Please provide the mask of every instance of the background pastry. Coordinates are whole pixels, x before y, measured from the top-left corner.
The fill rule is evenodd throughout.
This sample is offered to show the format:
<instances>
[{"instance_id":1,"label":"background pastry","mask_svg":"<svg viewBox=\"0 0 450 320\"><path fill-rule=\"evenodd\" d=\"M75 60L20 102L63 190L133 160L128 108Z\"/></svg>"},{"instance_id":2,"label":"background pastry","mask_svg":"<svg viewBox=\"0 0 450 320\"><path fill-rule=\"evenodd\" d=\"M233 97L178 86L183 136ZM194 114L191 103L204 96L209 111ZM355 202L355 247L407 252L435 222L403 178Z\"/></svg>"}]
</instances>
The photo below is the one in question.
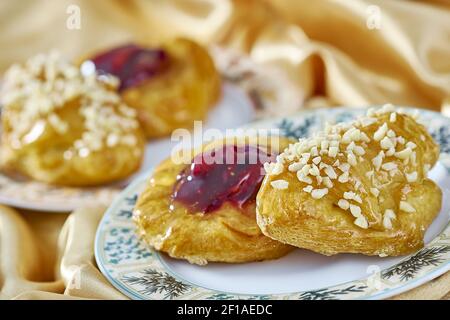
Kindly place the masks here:
<instances>
[{"instance_id":1,"label":"background pastry","mask_svg":"<svg viewBox=\"0 0 450 320\"><path fill-rule=\"evenodd\" d=\"M130 106L137 110L139 119L147 137L150 138L168 135L177 128L190 128L195 120L202 120L206 117L208 110L217 100L220 94L220 79L213 62L206 49L192 41L180 38L167 43L163 47L155 49L147 48L132 44L112 49L99 54L87 61L87 66L93 62L97 71L112 74L118 77L121 82L119 89L124 101Z\"/></svg>"},{"instance_id":2,"label":"background pastry","mask_svg":"<svg viewBox=\"0 0 450 320\"><path fill-rule=\"evenodd\" d=\"M32 58L22 65L14 65L6 72L1 94L2 112L1 164L3 169L17 172L43 182L73 186L91 186L113 181L127 177L139 168L143 155L144 139L134 110L126 106L116 92L118 80L111 76L98 77L95 73L89 76L83 76L79 69L65 60L57 52L46 55L39 55Z\"/></svg>"},{"instance_id":3,"label":"background pastry","mask_svg":"<svg viewBox=\"0 0 450 320\"><path fill-rule=\"evenodd\" d=\"M263 177L263 163L277 154L279 149L287 146L289 139L274 137L268 141L248 138L235 138L228 142L220 141L206 145L200 149L193 152L194 158L186 164L177 164L179 159L167 159L156 168L147 187L139 197L134 216L141 237L149 244L158 250L164 251L173 257L185 259L194 264L205 264L209 261L238 263L278 258L290 251L291 247L264 236L256 224L255 209L255 197ZM225 159L253 159L252 162L246 161L242 164L225 162Z\"/></svg>"},{"instance_id":4,"label":"background pastry","mask_svg":"<svg viewBox=\"0 0 450 320\"><path fill-rule=\"evenodd\" d=\"M257 196L257 214L258 224L266 235L282 242L328 255L344 252L359 253L370 255L401 255L416 251L423 246L423 237L426 230L440 210L442 193L438 186L427 178L427 172L437 161L439 154L438 147L424 127L416 122L413 117L397 112L392 106L388 105L378 111L370 111L368 115L352 123L329 126L322 132L309 139L303 139L292 145L279 157L278 161L266 166L268 173Z\"/></svg>"}]
</instances>

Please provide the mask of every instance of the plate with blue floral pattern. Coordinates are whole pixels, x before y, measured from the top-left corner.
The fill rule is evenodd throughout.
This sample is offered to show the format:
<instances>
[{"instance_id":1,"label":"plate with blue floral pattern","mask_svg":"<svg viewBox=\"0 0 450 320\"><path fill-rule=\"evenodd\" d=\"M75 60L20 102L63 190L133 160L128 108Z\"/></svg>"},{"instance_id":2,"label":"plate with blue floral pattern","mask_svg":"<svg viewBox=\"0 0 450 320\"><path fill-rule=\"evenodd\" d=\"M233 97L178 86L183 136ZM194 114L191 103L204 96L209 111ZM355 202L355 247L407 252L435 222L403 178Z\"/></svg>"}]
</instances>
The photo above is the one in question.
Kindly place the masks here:
<instances>
[{"instance_id":1,"label":"plate with blue floral pattern","mask_svg":"<svg viewBox=\"0 0 450 320\"><path fill-rule=\"evenodd\" d=\"M98 228L95 243L95 255L98 266L107 279L120 291L132 299L203 299L207 300L238 299L285 299L308 300L351 299L381 299L397 295L427 282L450 270L450 177L450 119L432 111L418 110L421 119L441 148L440 162L430 171L430 177L443 189L443 202L441 212L427 231L424 248L409 256L380 258L351 254L341 254L333 256L325 256L305 250L298 249L278 260L240 264L209 263L205 266L192 265L185 261L173 259L148 247L138 239L132 219L132 212L138 196L145 186L151 172L141 175L120 194L106 212ZM290 117L266 120L250 124L247 128L279 129L284 135L296 138L306 137L323 127L324 123L348 121L365 112L365 109L336 108L305 111Z\"/></svg>"}]
</instances>

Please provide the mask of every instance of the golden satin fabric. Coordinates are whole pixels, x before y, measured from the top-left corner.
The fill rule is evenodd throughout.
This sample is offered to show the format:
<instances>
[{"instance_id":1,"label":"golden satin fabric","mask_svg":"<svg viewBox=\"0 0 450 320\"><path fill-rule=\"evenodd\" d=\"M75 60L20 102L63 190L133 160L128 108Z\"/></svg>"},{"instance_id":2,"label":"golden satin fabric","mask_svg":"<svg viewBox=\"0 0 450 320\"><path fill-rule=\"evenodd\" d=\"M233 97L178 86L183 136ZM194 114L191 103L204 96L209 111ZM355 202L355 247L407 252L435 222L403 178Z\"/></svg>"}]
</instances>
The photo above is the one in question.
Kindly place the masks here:
<instances>
[{"instance_id":1,"label":"golden satin fabric","mask_svg":"<svg viewBox=\"0 0 450 320\"><path fill-rule=\"evenodd\" d=\"M189 36L205 44L218 44L247 54L257 63L271 65L284 71L300 93L295 108L335 105L361 105L390 103L423 107L447 113L450 108L450 6L446 0L423 1L388 0L322 0L318 1L298 0L121 0L23 0L0 2L0 72L16 61L21 61L34 54L56 48L74 58L92 51L128 41L155 43L179 35ZM70 215L49 213L19 212L0 206L0 298L35 299L88 298L126 298L108 284L94 264L93 243L96 228L104 208L78 210ZM399 298L442 298L450 291L450 273L436 280L400 296ZM67 6L75 3L81 8L81 30L66 29Z\"/></svg>"}]
</instances>

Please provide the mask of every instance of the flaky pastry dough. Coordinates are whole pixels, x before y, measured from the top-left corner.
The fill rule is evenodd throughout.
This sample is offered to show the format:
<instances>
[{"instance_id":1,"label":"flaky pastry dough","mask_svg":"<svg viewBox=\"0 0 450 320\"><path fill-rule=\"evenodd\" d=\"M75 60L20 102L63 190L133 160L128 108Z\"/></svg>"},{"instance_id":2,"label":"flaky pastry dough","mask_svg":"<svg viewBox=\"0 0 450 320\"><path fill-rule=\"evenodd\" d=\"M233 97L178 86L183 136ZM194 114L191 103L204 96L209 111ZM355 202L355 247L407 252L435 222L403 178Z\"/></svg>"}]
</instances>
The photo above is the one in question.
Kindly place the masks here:
<instances>
[{"instance_id":1,"label":"flaky pastry dough","mask_svg":"<svg viewBox=\"0 0 450 320\"><path fill-rule=\"evenodd\" d=\"M168 253L171 257L185 259L192 263L203 265L209 262L220 262L237 263L273 259L283 256L293 248L263 235L256 223L254 200L240 210L230 203L224 202L222 206L210 213L190 212L186 206L181 203L173 203L171 196L179 173L190 164L175 164L173 159L167 159L158 166L153 173L146 188L140 195L135 208L134 217L139 233L143 240L156 249ZM250 144L265 148L272 152L276 152L270 143L270 138L267 144L250 137L243 140L235 141L236 145ZM194 150L193 155L197 155L206 150L211 150L224 142L222 140L204 145L201 149ZM281 148L287 147L289 140L283 138L279 140ZM217 181L218 185L222 181Z\"/></svg>"},{"instance_id":2,"label":"flaky pastry dough","mask_svg":"<svg viewBox=\"0 0 450 320\"><path fill-rule=\"evenodd\" d=\"M370 255L391 256L407 254L422 248L425 231L441 209L442 193L439 187L427 177L427 173L435 164L439 155L439 148L425 128L411 116L397 111L389 104L381 109L369 111L368 115L349 124L330 126L314 137L301 140L283 152L276 163L266 165L267 175L257 196L257 222L265 235L282 242L328 255L345 252Z\"/></svg>"}]
</instances>

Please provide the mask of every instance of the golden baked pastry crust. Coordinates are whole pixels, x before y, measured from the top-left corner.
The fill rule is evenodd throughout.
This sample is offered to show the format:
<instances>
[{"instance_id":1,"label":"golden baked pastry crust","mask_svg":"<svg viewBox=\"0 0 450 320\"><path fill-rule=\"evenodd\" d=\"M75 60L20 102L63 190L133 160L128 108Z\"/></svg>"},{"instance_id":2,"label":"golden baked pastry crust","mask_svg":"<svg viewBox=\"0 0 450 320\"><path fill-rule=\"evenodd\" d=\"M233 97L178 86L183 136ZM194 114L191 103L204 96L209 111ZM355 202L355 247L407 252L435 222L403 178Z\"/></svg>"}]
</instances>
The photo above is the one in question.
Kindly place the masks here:
<instances>
[{"instance_id":1,"label":"golden baked pastry crust","mask_svg":"<svg viewBox=\"0 0 450 320\"><path fill-rule=\"evenodd\" d=\"M193 41L183 38L178 38L163 44L161 49L167 54L168 60L164 69L138 84L128 87L120 92L127 105L137 110L139 120L147 138L155 138L170 135L173 130L180 128L191 128L195 120L204 120L211 106L215 104L221 95L221 81L212 59L206 49ZM145 49L145 45L141 47Z\"/></svg>"},{"instance_id":2,"label":"golden baked pastry crust","mask_svg":"<svg viewBox=\"0 0 450 320\"><path fill-rule=\"evenodd\" d=\"M13 66L6 74L2 97L4 107L2 111L1 164L3 170L28 176L36 180L47 183L71 186L93 186L126 178L139 168L143 155L145 140L136 118L135 111L123 104L115 89L116 82L113 78L100 81L94 76L87 78L83 77L77 68L64 60L56 53L32 57L26 64Z\"/></svg>"},{"instance_id":3,"label":"golden baked pastry crust","mask_svg":"<svg viewBox=\"0 0 450 320\"><path fill-rule=\"evenodd\" d=\"M271 239L262 234L256 223L255 212L255 203L250 203L240 210L226 201L220 208L208 213L190 213L182 203L173 203L171 197L178 174L187 166L183 164L174 164L173 160L167 159L156 168L146 188L140 195L135 208L134 219L137 225L139 235L151 246L158 250L168 253L171 257L185 259L192 263L203 265L209 262L223 262L236 263L273 259L283 256L293 248ZM193 152L194 156L221 144L220 140ZM289 140L282 138L280 142L282 147L287 146ZM250 138L251 144L256 145L256 139ZM170 205L174 205L173 209L169 210Z\"/></svg>"},{"instance_id":4,"label":"golden baked pastry crust","mask_svg":"<svg viewBox=\"0 0 450 320\"><path fill-rule=\"evenodd\" d=\"M327 255L346 252L370 255L393 256L411 253L422 247L424 233L441 209L442 193L439 187L425 175L436 162L439 155L439 148L423 126L417 123L411 116L390 111L390 106L353 125L368 137L370 141L355 141L355 146L364 146L364 154L360 156L353 150L357 163L350 165L348 177L337 165L333 165L338 159L341 165L349 162L347 149L352 140L347 133L346 143L340 142L338 154L334 157L325 152L320 143L317 150L321 159L316 162L322 177L332 177L329 187L324 186L330 181L325 181L319 186L316 176L309 174L306 178L294 165L289 172L289 166L303 157L292 155L312 152L308 144L314 139L309 139L306 144L299 143L291 147L290 156L280 156L285 160L282 174L267 174L257 196L257 222L264 234L276 240ZM390 130L394 130L395 138L391 131L389 140L396 139L404 143L396 142L394 155L387 156L390 145L388 141L381 142ZM278 180L288 181L289 185L286 189L276 189L271 184ZM381 163L374 159L382 149L383 143L385 156ZM382 140L374 140L374 134L378 131L377 138L381 138L384 129L379 130L385 123L388 127ZM341 137L349 130L348 126L340 132ZM325 168L321 163L331 166L334 172ZM401 153L409 145L413 152L408 151ZM315 157L311 154L310 165ZM327 129L332 134L334 129Z\"/></svg>"}]
</instances>

